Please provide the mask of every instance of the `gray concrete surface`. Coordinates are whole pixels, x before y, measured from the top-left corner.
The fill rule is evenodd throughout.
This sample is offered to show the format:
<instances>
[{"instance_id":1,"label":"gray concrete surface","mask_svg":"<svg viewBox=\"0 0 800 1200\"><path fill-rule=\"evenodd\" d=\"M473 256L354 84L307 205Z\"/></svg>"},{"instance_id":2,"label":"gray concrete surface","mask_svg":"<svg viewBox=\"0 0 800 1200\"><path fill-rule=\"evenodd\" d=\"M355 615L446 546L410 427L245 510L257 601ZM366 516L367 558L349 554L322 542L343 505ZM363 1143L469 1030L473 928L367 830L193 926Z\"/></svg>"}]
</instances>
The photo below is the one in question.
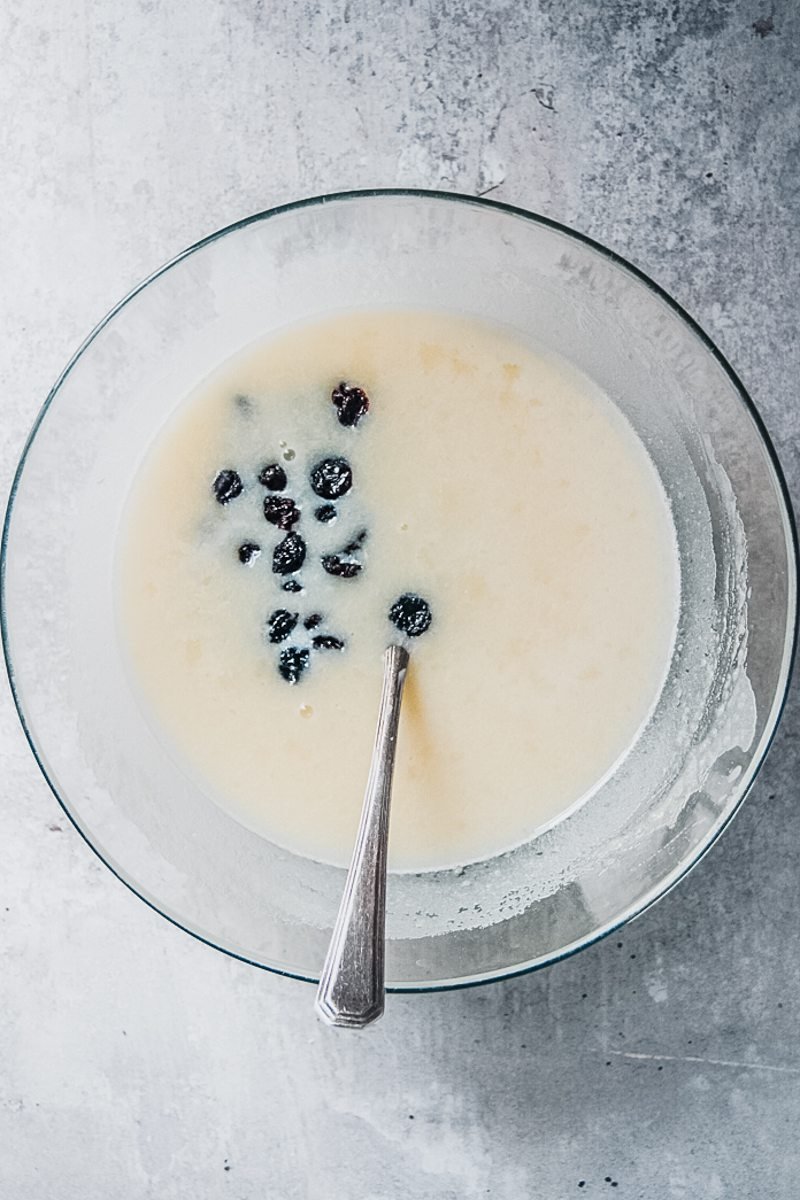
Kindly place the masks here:
<instances>
[{"instance_id":1,"label":"gray concrete surface","mask_svg":"<svg viewBox=\"0 0 800 1200\"><path fill-rule=\"evenodd\" d=\"M597 1197L779 1199L800 1196L799 710L797 692L751 799L719 845L676 892L618 937L533 977L460 994L394 998L383 1024L363 1036L333 1035L313 1022L308 988L229 961L167 925L105 872L64 820L30 759L5 688L0 699L0 1191L3 1200L295 1200L453 1200ZM182 246L238 216L302 195L346 187L401 183L489 194L565 220L626 255L671 291L713 334L752 390L783 458L795 496L800 488L798 297L800 293L800 8L790 0L652 2L350 2L135 0L6 0L0 8L0 413L0 483L5 490L30 423L51 382L82 337L120 295Z\"/></svg>"}]
</instances>

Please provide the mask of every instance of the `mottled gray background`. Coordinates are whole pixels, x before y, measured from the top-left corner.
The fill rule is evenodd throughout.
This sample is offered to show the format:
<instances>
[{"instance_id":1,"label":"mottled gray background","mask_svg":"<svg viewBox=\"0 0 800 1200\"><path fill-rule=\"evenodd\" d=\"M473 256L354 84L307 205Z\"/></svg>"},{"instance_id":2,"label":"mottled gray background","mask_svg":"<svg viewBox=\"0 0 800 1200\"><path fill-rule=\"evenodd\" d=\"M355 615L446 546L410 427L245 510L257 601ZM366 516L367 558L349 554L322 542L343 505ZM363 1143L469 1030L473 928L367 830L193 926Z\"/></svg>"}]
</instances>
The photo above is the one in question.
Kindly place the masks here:
<instances>
[{"instance_id":1,"label":"mottled gray background","mask_svg":"<svg viewBox=\"0 0 800 1200\"><path fill-rule=\"evenodd\" d=\"M335 1035L314 1023L311 990L226 959L169 926L113 880L70 828L33 766L5 688L0 697L0 1196L5 1200L295 1200L454 1200L588 1197L790 1199L800 1195L798 694L745 810L698 870L674 893L619 936L538 975L465 993L393 998L384 1023L364 1035ZM348 187L404 184L488 194L558 218L604 242L649 272L701 321L736 366L765 416L797 496L800 485L799 429L800 7L792 1L638 3L556 0L303 3L245 0L5 0L0 7L0 483L5 490L29 426L54 377L88 330L125 291L184 245L241 215L304 195Z\"/></svg>"}]
</instances>

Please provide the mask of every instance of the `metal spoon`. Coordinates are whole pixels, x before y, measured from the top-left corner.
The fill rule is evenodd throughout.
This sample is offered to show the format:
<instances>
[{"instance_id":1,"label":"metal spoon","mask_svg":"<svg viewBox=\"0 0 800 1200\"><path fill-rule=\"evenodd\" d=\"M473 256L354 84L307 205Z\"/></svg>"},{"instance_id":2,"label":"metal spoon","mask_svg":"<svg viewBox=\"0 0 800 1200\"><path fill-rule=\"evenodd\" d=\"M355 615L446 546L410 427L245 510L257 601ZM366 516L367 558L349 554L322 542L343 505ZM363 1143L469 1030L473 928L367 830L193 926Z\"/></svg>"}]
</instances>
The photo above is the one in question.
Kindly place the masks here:
<instances>
[{"instance_id":1,"label":"metal spoon","mask_svg":"<svg viewBox=\"0 0 800 1200\"><path fill-rule=\"evenodd\" d=\"M316 1010L324 1020L334 1026L360 1028L379 1018L384 1010L385 982L385 901L390 802L401 701L409 659L408 649L393 643L384 652L384 673L376 736L356 843L339 910L317 992Z\"/></svg>"}]
</instances>

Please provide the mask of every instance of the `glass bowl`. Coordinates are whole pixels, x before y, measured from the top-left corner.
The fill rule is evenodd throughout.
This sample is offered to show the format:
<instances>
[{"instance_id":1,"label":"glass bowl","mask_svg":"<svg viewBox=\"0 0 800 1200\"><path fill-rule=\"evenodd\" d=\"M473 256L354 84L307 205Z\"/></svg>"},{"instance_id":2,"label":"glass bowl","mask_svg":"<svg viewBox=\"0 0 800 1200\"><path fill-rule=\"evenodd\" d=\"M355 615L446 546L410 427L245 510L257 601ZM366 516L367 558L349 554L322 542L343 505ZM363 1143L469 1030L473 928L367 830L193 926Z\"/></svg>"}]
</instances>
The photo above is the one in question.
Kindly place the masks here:
<instances>
[{"instance_id":1,"label":"glass bowl","mask_svg":"<svg viewBox=\"0 0 800 1200\"><path fill-rule=\"evenodd\" d=\"M2 630L6 660L19 715L38 763L67 815L107 866L142 899L179 926L217 948L261 967L313 981L319 973L342 888L343 871L294 856L251 833L219 809L185 776L149 728L128 683L115 631L112 576L116 529L131 480L153 436L183 396L222 361L272 329L339 310L374 306L441 308L500 323L520 337L568 359L603 387L632 423L654 460L672 505L682 576L679 628L667 682L649 724L620 766L590 801L527 845L493 859L454 870L389 878L387 982L394 989L422 990L476 983L542 966L587 945L643 911L696 863L737 810L766 752L784 703L795 633L797 546L784 481L761 420L737 378L708 338L657 286L614 254L552 221L496 203L440 193L380 191L327 196L259 214L206 238L150 277L105 318L74 356L44 404L24 451L12 490L3 536Z\"/></svg>"}]
</instances>

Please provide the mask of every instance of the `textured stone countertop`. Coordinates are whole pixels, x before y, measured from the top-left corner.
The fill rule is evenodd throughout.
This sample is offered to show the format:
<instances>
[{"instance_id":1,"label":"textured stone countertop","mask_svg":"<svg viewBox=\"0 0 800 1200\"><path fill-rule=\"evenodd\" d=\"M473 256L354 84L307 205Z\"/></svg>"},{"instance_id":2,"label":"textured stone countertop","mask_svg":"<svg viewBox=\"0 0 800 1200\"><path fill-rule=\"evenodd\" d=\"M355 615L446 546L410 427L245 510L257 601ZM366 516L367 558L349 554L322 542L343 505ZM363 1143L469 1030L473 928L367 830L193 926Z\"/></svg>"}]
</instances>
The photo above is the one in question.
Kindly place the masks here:
<instances>
[{"instance_id":1,"label":"textured stone countertop","mask_svg":"<svg viewBox=\"0 0 800 1200\"><path fill-rule=\"evenodd\" d=\"M5 1200L395 1200L558 1200L587 1197L783 1200L800 1193L800 925L800 752L797 690L752 796L721 842L675 892L618 936L534 976L462 993L391 998L385 1020L363 1036L334 1035L314 1022L310 988L251 969L195 942L146 908L105 870L69 825L36 771L4 685L0 697L0 1196ZM652 275L704 325L742 376L765 417L796 497L800 488L800 337L800 8L791 0L429 2L190 0L7 0L0 12L0 196L0 484L6 490L29 426L58 371L89 329L124 292L183 246L239 216L301 196L349 187L400 184L487 194L553 216L606 243Z\"/></svg>"}]
</instances>

